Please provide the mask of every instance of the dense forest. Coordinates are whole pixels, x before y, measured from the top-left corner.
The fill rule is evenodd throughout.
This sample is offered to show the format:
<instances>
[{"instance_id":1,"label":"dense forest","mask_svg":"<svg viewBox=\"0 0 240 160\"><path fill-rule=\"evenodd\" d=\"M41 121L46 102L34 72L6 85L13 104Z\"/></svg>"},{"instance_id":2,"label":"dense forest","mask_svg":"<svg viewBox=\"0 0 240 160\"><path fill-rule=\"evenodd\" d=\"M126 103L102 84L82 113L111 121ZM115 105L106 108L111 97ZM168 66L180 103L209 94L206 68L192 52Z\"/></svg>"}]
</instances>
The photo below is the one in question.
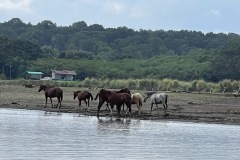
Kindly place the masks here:
<instances>
[{"instance_id":1,"label":"dense forest","mask_svg":"<svg viewBox=\"0 0 240 160\"><path fill-rule=\"evenodd\" d=\"M26 24L18 18L14 18L8 21L0 23L0 79L8 78L25 78L25 71L42 71L45 76L49 76L52 69L58 69L75 70L78 74L77 79L83 79L87 77L92 77L102 79L106 78L113 79L144 78L153 78L160 79L167 78L188 81L198 79L215 82L225 79L236 80L240 80L240 35L233 33L203 33L200 31L191 31L187 30L175 31L171 30L167 31L161 30L134 30L126 27L110 28L105 28L99 24L88 25L83 21L76 22L69 26L60 26L48 20L42 21L35 25L30 23Z\"/></svg>"}]
</instances>

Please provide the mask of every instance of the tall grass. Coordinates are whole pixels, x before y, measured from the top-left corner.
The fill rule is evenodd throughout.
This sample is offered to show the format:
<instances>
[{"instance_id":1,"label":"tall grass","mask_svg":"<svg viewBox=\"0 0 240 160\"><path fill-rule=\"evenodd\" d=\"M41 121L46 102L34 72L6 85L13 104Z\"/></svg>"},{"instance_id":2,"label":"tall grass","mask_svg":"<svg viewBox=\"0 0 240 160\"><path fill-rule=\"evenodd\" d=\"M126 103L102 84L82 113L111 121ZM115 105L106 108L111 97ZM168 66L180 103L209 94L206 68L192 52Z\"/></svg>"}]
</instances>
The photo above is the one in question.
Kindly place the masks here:
<instances>
[{"instance_id":1,"label":"tall grass","mask_svg":"<svg viewBox=\"0 0 240 160\"><path fill-rule=\"evenodd\" d=\"M51 81L27 80L23 79L13 80L0 80L0 85L19 85L30 84L30 83L36 86L38 86L41 84L48 84L60 87L76 87L99 88L107 88L118 89L122 88L127 87L134 90L140 90L173 91L181 91L204 92L217 92L217 93L225 91L226 92L233 92L239 90L240 86L240 81L224 80L217 83L209 82L207 82L203 80L194 80L189 82L170 79L104 79L86 78L85 80L81 81Z\"/></svg>"}]
</instances>

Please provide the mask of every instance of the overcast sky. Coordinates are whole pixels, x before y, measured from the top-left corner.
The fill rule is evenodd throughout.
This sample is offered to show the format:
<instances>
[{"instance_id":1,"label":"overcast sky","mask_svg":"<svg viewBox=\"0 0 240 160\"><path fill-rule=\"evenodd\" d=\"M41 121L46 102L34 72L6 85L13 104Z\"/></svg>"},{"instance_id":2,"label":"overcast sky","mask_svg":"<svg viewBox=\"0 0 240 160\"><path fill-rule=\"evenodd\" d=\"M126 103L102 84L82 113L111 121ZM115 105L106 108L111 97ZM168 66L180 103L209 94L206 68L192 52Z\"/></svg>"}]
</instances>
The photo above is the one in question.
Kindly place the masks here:
<instances>
[{"instance_id":1,"label":"overcast sky","mask_svg":"<svg viewBox=\"0 0 240 160\"><path fill-rule=\"evenodd\" d=\"M75 22L84 21L89 25L94 24L99 24L106 28L115 28L123 26L137 30L141 29L158 30L188 30L201 31L205 33L210 32L219 33L219 32L240 34L240 0L0 0L0 22L6 22L13 18L20 18L25 23L31 22L34 25L44 20L49 20L58 25L56 26L67 26L71 25Z\"/></svg>"}]
</instances>

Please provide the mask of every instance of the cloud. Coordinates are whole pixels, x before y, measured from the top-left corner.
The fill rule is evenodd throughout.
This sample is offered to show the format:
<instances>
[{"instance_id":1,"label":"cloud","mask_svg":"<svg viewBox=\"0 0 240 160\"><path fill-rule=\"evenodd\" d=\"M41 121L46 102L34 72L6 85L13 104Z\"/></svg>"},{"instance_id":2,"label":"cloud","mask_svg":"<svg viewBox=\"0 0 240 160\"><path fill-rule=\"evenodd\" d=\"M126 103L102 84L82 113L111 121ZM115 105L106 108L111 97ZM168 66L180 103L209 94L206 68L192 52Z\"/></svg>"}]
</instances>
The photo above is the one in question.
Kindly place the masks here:
<instances>
[{"instance_id":1,"label":"cloud","mask_svg":"<svg viewBox=\"0 0 240 160\"><path fill-rule=\"evenodd\" d=\"M32 0L1 0L0 3L0 10L7 11L7 12L10 11L23 11L27 12L31 11L30 7Z\"/></svg>"},{"instance_id":2,"label":"cloud","mask_svg":"<svg viewBox=\"0 0 240 160\"><path fill-rule=\"evenodd\" d=\"M105 3L104 6L105 10L108 12L117 13L115 14L120 14L124 12L125 8L123 4L116 2L107 2L109 3Z\"/></svg>"},{"instance_id":3,"label":"cloud","mask_svg":"<svg viewBox=\"0 0 240 160\"><path fill-rule=\"evenodd\" d=\"M130 16L133 18L142 19L140 18L145 18L147 15L142 7L133 7L131 11Z\"/></svg>"},{"instance_id":4,"label":"cloud","mask_svg":"<svg viewBox=\"0 0 240 160\"><path fill-rule=\"evenodd\" d=\"M209 13L215 16L219 16L221 14L219 10L215 9L212 9L208 12L211 12Z\"/></svg>"}]
</instances>

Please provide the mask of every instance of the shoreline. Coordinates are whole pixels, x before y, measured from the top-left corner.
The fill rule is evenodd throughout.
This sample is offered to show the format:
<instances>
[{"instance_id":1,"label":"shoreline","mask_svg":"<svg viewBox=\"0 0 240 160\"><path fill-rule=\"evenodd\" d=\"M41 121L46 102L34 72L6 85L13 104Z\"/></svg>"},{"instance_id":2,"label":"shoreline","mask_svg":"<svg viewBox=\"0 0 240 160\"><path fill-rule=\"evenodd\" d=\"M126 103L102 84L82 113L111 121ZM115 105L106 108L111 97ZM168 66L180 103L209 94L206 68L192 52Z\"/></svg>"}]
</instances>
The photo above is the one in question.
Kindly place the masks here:
<instances>
[{"instance_id":1,"label":"shoreline","mask_svg":"<svg viewBox=\"0 0 240 160\"><path fill-rule=\"evenodd\" d=\"M122 117L118 117L121 118L128 118L140 120L153 120L170 121L177 122L198 123L212 124L233 125L239 125L240 127L240 121L233 120L220 117L199 117L191 115L187 115L179 114L179 115L168 113L165 115L160 112L160 113L151 114L143 112L141 116L137 116L137 111L133 111L131 116L125 116L123 112L124 111L121 111ZM61 109L55 108L51 108L49 107L45 108L42 106L31 106L19 104L2 104L1 103L0 108L9 109L16 109L33 110L58 113L56 112L65 113L70 113L79 114L85 116L93 116L97 117L96 115L97 111L96 109L89 109L88 111L82 110L75 110L75 109L64 106L63 105ZM99 117L109 117L110 113L110 111L101 110L100 112L100 116ZM116 110L114 110L112 118L118 118L117 115Z\"/></svg>"},{"instance_id":2,"label":"shoreline","mask_svg":"<svg viewBox=\"0 0 240 160\"><path fill-rule=\"evenodd\" d=\"M169 97L168 100L168 108L166 114L164 114L163 107L160 103L159 108L159 113L157 112L157 108L153 105L153 110L151 114L149 114L151 106L150 101L144 102L141 110L141 115L139 118L137 115L137 108L135 104L132 105L132 119L149 120L180 121L184 122L205 123L217 124L240 125L240 97L231 96L224 94L184 93L168 92ZM94 100L90 101L89 111L85 112L84 110L77 110L75 109L79 104L78 100L73 100L73 91L82 90L86 90L90 92L95 97L99 91L99 89L93 89L74 87L62 87L64 94L61 110L51 107L49 98L47 108L44 108L45 104L45 97L43 92L38 92L38 87L28 88L18 85L12 86L0 86L1 91L0 98L0 108L12 108L17 109L38 110L50 112L76 113L88 116L96 116L97 112L97 108L99 100ZM100 117L109 116L110 111L105 111L106 107L104 103L100 110ZM141 93L143 96L146 91L144 90L131 90L132 93ZM53 97L53 104L57 104L57 99ZM114 110L113 117L116 117L116 110ZM85 103L82 101L82 107L85 107ZM124 119L124 115L122 111L122 115Z\"/></svg>"}]
</instances>

